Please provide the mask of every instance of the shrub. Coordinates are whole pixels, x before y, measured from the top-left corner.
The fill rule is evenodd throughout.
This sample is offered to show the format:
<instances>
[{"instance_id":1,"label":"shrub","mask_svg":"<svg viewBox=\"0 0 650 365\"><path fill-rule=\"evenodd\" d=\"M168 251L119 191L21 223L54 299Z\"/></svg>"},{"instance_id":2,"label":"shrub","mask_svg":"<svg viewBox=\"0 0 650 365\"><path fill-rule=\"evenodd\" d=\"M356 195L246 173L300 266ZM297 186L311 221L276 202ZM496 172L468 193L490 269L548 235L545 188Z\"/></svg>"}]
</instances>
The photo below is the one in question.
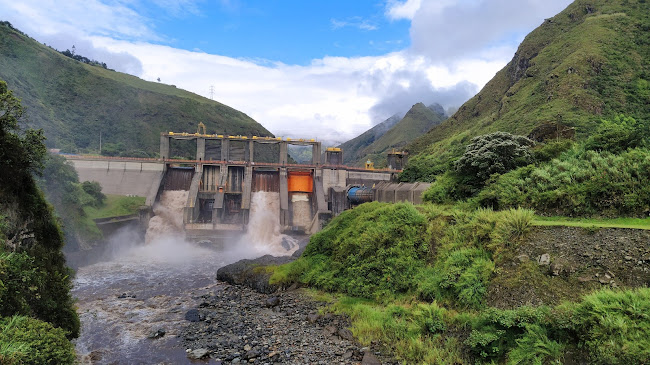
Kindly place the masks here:
<instances>
[{"instance_id":1,"label":"shrub","mask_svg":"<svg viewBox=\"0 0 650 365\"><path fill-rule=\"evenodd\" d=\"M513 310L502 310L494 308L489 308L481 312L471 325L472 330L465 343L476 356L486 360L491 359L495 360L503 358L508 351L515 347L516 341L519 339L527 332L531 325L537 324L549 316L550 310L546 307L540 307L536 308L524 306ZM520 345L524 346L525 342Z\"/></svg>"},{"instance_id":2,"label":"shrub","mask_svg":"<svg viewBox=\"0 0 650 365\"><path fill-rule=\"evenodd\" d=\"M460 175L468 178L470 182L477 186L482 185L492 174L501 174L532 162L532 156L529 148L534 145L533 141L523 136L514 135L504 132L496 132L489 134L473 138L471 142L466 148L465 152L455 164L455 169Z\"/></svg>"},{"instance_id":3,"label":"shrub","mask_svg":"<svg viewBox=\"0 0 650 365\"><path fill-rule=\"evenodd\" d=\"M91 181L84 181L81 185L84 192L91 196L94 200L89 204L96 207L100 207L104 204L106 199L106 195L102 193L102 189L99 183L95 181L89 182Z\"/></svg>"},{"instance_id":4,"label":"shrub","mask_svg":"<svg viewBox=\"0 0 650 365\"><path fill-rule=\"evenodd\" d=\"M552 160L561 156L561 154L571 149L574 144L572 140L565 139L563 140L555 141L551 141L537 147L532 150L533 158L537 163L547 162Z\"/></svg>"},{"instance_id":5,"label":"shrub","mask_svg":"<svg viewBox=\"0 0 650 365\"><path fill-rule=\"evenodd\" d=\"M505 174L499 177L478 194L478 200L482 206L491 206L496 209L522 206L555 215L581 216L598 214L607 216L626 215L640 215L650 209L650 187L647 183L650 179L650 149L632 149L617 156L608 152L577 151L538 167L527 166Z\"/></svg>"},{"instance_id":6,"label":"shrub","mask_svg":"<svg viewBox=\"0 0 650 365\"><path fill-rule=\"evenodd\" d=\"M391 204L374 202L363 204L354 209L346 211L336 218L322 231L312 236L303 256L310 264L301 279L308 283L326 290L334 290L360 297L386 299L399 293L405 293L414 289L417 285L415 278L419 270L426 265L426 260L429 250L427 234L427 222L424 216L415 209L413 205L405 203Z\"/></svg>"},{"instance_id":7,"label":"shrub","mask_svg":"<svg viewBox=\"0 0 650 365\"><path fill-rule=\"evenodd\" d=\"M623 115L617 115L613 121L602 120L596 132L589 137L585 144L586 150L607 151L614 153L620 153L630 148L640 147L643 143L645 138L649 137L645 132L643 124L637 122L634 118Z\"/></svg>"},{"instance_id":8,"label":"shrub","mask_svg":"<svg viewBox=\"0 0 650 365\"><path fill-rule=\"evenodd\" d=\"M48 323L31 318L17 316L19 317L0 318L0 363L5 364L44 365L54 365L73 364L75 360L75 353L74 348L70 341L66 339L65 333L62 329L54 327Z\"/></svg>"},{"instance_id":9,"label":"shrub","mask_svg":"<svg viewBox=\"0 0 650 365\"><path fill-rule=\"evenodd\" d=\"M641 364L650 362L650 302L650 289L644 288L634 290L622 291L603 290L587 296L574 306L572 319L574 324L574 331L587 348L592 356L592 362L600 364Z\"/></svg>"},{"instance_id":10,"label":"shrub","mask_svg":"<svg viewBox=\"0 0 650 365\"><path fill-rule=\"evenodd\" d=\"M69 272L48 271L44 266L39 264L36 259L25 253L6 253L0 252L0 316L23 315L32 315L40 319L45 320L65 329L71 337L76 337L79 332L79 320L72 305L72 300L69 294Z\"/></svg>"},{"instance_id":11,"label":"shrub","mask_svg":"<svg viewBox=\"0 0 650 365\"><path fill-rule=\"evenodd\" d=\"M508 354L507 365L532 364L536 365L551 364L562 364L561 360L563 356L565 346L557 341L549 339L547 329L537 324L528 324L524 327L526 331L522 337L516 339L516 345Z\"/></svg>"}]
</instances>

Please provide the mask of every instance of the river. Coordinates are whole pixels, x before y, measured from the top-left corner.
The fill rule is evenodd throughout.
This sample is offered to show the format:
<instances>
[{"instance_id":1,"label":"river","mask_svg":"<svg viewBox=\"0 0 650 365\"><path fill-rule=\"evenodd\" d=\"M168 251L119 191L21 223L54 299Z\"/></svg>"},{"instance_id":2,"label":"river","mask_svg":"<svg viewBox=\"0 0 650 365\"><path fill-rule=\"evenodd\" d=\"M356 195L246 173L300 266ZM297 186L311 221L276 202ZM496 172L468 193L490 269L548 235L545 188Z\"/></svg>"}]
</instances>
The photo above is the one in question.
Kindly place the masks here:
<instances>
[{"instance_id":1,"label":"river","mask_svg":"<svg viewBox=\"0 0 650 365\"><path fill-rule=\"evenodd\" d=\"M177 364L190 363L186 356L185 349L180 346L178 335L186 324L184 317L187 310L197 307L202 295L209 294L216 285L215 277L218 268L243 258L254 258L265 254L290 255L298 247L294 240L280 233L277 210L279 205L277 193L253 193L249 229L241 238L227 244L225 249L219 250L185 241L182 231L182 207L186 201L187 191L170 191L163 193L160 204L154 208L156 216L152 219L145 239L129 231L120 232L108 241L107 248L97 263L79 267L74 282L73 295L78 299L77 304L82 326L80 337L76 341L76 349L82 364ZM148 336L162 329L166 334L161 338L151 340Z\"/></svg>"}]
</instances>

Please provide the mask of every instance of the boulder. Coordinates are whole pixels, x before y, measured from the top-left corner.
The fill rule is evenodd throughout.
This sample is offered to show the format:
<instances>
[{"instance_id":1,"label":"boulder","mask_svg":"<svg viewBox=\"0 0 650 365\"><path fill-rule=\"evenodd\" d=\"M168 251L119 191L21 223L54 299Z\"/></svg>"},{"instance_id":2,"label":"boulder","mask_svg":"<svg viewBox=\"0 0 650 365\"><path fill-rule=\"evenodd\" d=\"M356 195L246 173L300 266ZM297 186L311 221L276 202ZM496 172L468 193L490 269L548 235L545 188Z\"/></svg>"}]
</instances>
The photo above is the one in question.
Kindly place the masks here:
<instances>
[{"instance_id":1,"label":"boulder","mask_svg":"<svg viewBox=\"0 0 650 365\"><path fill-rule=\"evenodd\" d=\"M267 294L271 294L279 289L279 285L272 285L268 283L271 274L262 268L264 266L285 264L293 261L297 258L290 256L277 257L269 255L266 255L256 259L245 259L229 265L220 268L217 272L217 280L223 281L235 285L242 285L247 286L260 293Z\"/></svg>"}]
</instances>

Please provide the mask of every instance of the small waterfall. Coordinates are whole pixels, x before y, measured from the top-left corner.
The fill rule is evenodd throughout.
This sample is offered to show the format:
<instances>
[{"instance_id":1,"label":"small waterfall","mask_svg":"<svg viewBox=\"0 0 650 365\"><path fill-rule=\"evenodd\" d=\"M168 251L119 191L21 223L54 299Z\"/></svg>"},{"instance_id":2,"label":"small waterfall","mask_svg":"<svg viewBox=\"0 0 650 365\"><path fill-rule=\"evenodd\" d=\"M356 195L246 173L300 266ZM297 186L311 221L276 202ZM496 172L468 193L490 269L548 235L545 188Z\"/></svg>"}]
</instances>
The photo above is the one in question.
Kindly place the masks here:
<instances>
[{"instance_id":1,"label":"small waterfall","mask_svg":"<svg viewBox=\"0 0 650 365\"><path fill-rule=\"evenodd\" d=\"M153 241L161 238L178 235L183 232L184 227L183 222L183 210L187 201L189 192L184 190L171 190L167 191L163 191L159 203L155 205L153 209L155 216L150 219L144 242L148 244Z\"/></svg>"},{"instance_id":2,"label":"small waterfall","mask_svg":"<svg viewBox=\"0 0 650 365\"><path fill-rule=\"evenodd\" d=\"M298 249L298 245L295 239L280 232L279 214L280 212L279 193L259 191L252 193L250 212L247 232L239 241L239 246L241 246L253 249L255 256L266 254L277 256L285 256L290 255Z\"/></svg>"}]
</instances>

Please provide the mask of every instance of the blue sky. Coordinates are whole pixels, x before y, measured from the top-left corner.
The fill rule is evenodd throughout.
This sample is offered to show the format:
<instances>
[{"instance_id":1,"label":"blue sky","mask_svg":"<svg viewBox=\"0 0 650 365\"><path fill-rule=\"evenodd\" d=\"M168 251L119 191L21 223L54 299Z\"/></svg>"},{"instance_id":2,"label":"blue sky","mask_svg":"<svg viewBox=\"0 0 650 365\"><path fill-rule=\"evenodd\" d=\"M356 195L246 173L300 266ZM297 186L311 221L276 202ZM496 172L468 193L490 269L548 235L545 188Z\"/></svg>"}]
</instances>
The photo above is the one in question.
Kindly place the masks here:
<instances>
[{"instance_id":1,"label":"blue sky","mask_svg":"<svg viewBox=\"0 0 650 365\"><path fill-rule=\"evenodd\" d=\"M409 47L409 22L403 19L391 21L384 16L384 3L375 0L335 1L275 1L252 1L247 3L227 4L215 1L200 2L192 11L165 10L151 3L141 5L146 13L151 13L155 28L163 39L157 43L167 43L178 48L201 51L230 57L271 60L291 64L307 65L314 59L330 56L352 57L359 56L377 56Z\"/></svg>"},{"instance_id":2,"label":"blue sky","mask_svg":"<svg viewBox=\"0 0 650 365\"><path fill-rule=\"evenodd\" d=\"M568 0L276 0L0 0L0 20L7 20L37 40L61 50L75 46L78 54L107 63L109 67L150 81L171 84L231 106L248 114L276 135L297 138L318 138L328 144L344 142L395 114L403 114L415 103L440 103L445 109L459 107L483 87L512 57L525 35L570 4Z\"/></svg>"}]
</instances>

